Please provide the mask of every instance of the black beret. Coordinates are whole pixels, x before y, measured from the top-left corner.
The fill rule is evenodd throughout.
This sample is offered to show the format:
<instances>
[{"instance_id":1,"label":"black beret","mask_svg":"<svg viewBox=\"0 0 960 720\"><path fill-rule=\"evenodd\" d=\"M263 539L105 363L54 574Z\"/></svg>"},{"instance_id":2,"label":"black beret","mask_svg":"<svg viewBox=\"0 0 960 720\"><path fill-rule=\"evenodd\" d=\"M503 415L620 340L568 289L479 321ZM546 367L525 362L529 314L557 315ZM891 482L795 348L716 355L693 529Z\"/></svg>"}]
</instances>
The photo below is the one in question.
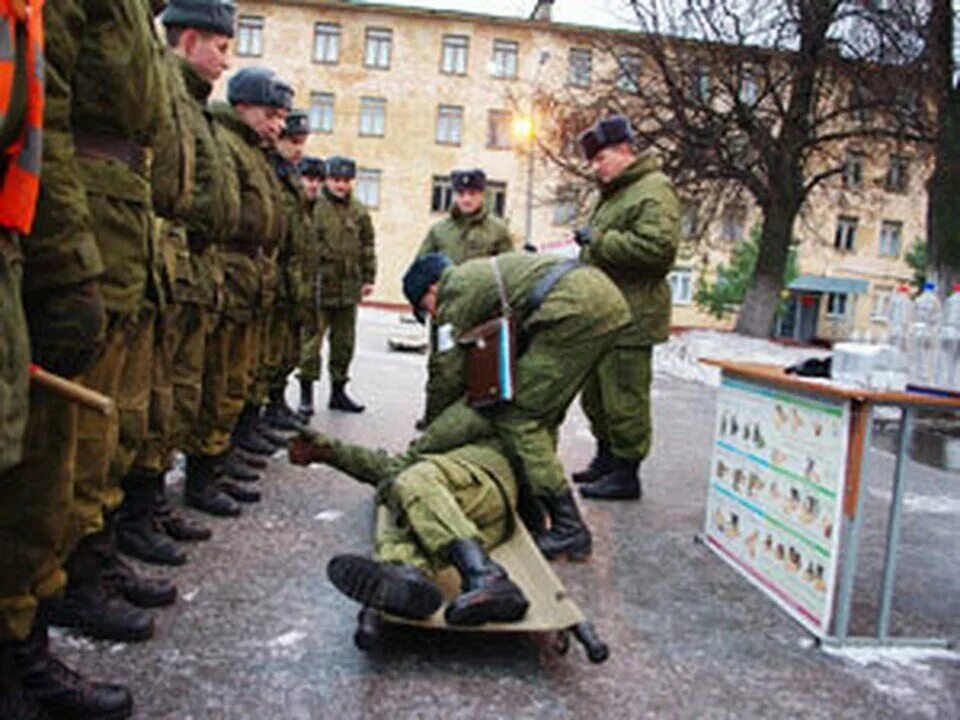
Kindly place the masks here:
<instances>
[{"instance_id":1,"label":"black beret","mask_svg":"<svg viewBox=\"0 0 960 720\"><path fill-rule=\"evenodd\" d=\"M356 162L352 159L340 156L334 156L327 159L325 165L325 176L331 178L354 178L356 175Z\"/></svg>"},{"instance_id":2,"label":"black beret","mask_svg":"<svg viewBox=\"0 0 960 720\"><path fill-rule=\"evenodd\" d=\"M452 265L452 261L446 254L439 252L431 252L423 255L414 260L403 277L403 293L412 306L414 314L420 322L424 321L423 312L420 307L420 303L432 284L439 281L445 269Z\"/></svg>"},{"instance_id":3,"label":"black beret","mask_svg":"<svg viewBox=\"0 0 960 720\"><path fill-rule=\"evenodd\" d=\"M309 118L306 111L298 109L290 110L285 122L284 137L295 136L301 136L310 134L309 123Z\"/></svg>"},{"instance_id":4,"label":"black beret","mask_svg":"<svg viewBox=\"0 0 960 720\"><path fill-rule=\"evenodd\" d=\"M619 115L614 115L600 120L580 135L578 141L586 160L592 160L603 148L627 142L633 142L635 138L630 122L626 117Z\"/></svg>"},{"instance_id":5,"label":"black beret","mask_svg":"<svg viewBox=\"0 0 960 720\"><path fill-rule=\"evenodd\" d=\"M241 103L291 109L294 95L293 88L278 78L272 70L261 67L246 67L241 69L229 80L227 90L228 101L234 105Z\"/></svg>"},{"instance_id":6,"label":"black beret","mask_svg":"<svg viewBox=\"0 0 960 720\"><path fill-rule=\"evenodd\" d=\"M481 169L474 169L470 170L456 170L451 173L451 184L455 192L462 192L466 190L474 190L483 191L486 186L486 173Z\"/></svg>"},{"instance_id":7,"label":"black beret","mask_svg":"<svg viewBox=\"0 0 960 720\"><path fill-rule=\"evenodd\" d=\"M170 0L160 18L163 25L196 29L230 37L234 37L236 7L232 0Z\"/></svg>"},{"instance_id":8,"label":"black beret","mask_svg":"<svg viewBox=\"0 0 960 720\"><path fill-rule=\"evenodd\" d=\"M310 177L323 179L325 176L325 164L323 159L311 156L304 156L298 164L298 169L301 175L306 177Z\"/></svg>"}]
</instances>

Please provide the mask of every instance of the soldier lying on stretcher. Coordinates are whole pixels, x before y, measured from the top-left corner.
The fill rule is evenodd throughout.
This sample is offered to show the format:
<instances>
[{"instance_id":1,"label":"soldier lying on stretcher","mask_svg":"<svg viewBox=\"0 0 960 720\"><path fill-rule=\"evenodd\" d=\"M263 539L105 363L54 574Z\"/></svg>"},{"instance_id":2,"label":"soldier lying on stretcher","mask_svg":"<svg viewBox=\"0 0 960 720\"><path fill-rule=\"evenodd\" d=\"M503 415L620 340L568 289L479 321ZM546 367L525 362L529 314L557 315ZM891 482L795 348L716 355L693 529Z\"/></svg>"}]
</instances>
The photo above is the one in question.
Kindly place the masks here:
<instances>
[{"instance_id":1,"label":"soldier lying on stretcher","mask_svg":"<svg viewBox=\"0 0 960 720\"><path fill-rule=\"evenodd\" d=\"M441 454L420 453L414 445L404 454L392 455L318 434L301 436L291 442L289 454L292 463L304 466L316 461L334 467L360 482L377 486L377 502L386 505L391 512L378 515L374 559L353 555L338 555L328 563L328 576L337 589L363 605L407 618L425 619L437 612L444 599L434 579L437 571L450 563L460 572L462 593L448 604L444 614L447 623L455 625L478 625L487 622L516 622L525 616L529 603L520 588L512 582L506 571L489 557L486 551L508 540L513 530L518 494L517 478L497 439L492 438L465 445Z\"/></svg>"}]
</instances>

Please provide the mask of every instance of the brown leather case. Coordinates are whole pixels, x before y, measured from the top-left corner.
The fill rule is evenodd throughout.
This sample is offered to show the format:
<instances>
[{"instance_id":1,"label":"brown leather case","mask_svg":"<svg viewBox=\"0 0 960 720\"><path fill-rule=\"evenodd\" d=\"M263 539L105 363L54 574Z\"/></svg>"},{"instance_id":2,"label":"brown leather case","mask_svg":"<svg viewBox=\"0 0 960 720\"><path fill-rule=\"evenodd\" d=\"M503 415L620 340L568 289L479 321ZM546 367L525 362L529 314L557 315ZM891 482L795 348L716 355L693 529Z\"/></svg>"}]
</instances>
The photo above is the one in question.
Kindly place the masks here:
<instances>
[{"instance_id":1,"label":"brown leather case","mask_svg":"<svg viewBox=\"0 0 960 720\"><path fill-rule=\"evenodd\" d=\"M515 381L516 347L513 319L509 315L494 318L464 332L458 337L458 343L467 348L467 401L473 407L482 408L509 402L514 398Z\"/></svg>"}]
</instances>

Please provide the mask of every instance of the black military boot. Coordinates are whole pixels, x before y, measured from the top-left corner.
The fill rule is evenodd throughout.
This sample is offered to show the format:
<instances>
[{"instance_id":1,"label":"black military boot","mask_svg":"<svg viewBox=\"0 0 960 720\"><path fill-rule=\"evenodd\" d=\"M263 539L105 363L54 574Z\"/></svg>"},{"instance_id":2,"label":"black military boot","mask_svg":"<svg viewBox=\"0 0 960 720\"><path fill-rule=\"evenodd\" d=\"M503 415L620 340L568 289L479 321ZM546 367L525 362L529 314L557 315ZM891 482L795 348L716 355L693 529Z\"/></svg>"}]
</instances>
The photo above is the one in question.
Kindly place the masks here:
<instances>
[{"instance_id":1,"label":"black military boot","mask_svg":"<svg viewBox=\"0 0 960 720\"><path fill-rule=\"evenodd\" d=\"M297 414L304 424L308 424L315 412L314 407L314 381L299 378L300 392L300 400Z\"/></svg>"},{"instance_id":2,"label":"black military boot","mask_svg":"<svg viewBox=\"0 0 960 720\"><path fill-rule=\"evenodd\" d=\"M239 454L234 452L228 452L222 466L222 472L225 477L240 482L255 482L261 480L261 475L257 472L241 458Z\"/></svg>"},{"instance_id":3,"label":"black military boot","mask_svg":"<svg viewBox=\"0 0 960 720\"><path fill-rule=\"evenodd\" d=\"M586 560L592 552L592 537L580 514L572 492L567 491L557 495L546 495L539 498L550 520L550 529L536 538L536 542L542 553L549 560L565 557L572 561Z\"/></svg>"},{"instance_id":4,"label":"black military boot","mask_svg":"<svg viewBox=\"0 0 960 720\"><path fill-rule=\"evenodd\" d=\"M261 501L261 492L248 484L241 485L227 480L221 480L217 482L221 491L238 502L243 503L257 503Z\"/></svg>"},{"instance_id":5,"label":"black military boot","mask_svg":"<svg viewBox=\"0 0 960 720\"><path fill-rule=\"evenodd\" d=\"M361 413L365 410L365 406L356 403L348 396L345 389L346 385L346 381L334 381L332 384L332 389L328 405L329 409L346 412L355 413Z\"/></svg>"},{"instance_id":6,"label":"black military boot","mask_svg":"<svg viewBox=\"0 0 960 720\"><path fill-rule=\"evenodd\" d=\"M64 564L69 580L63 597L49 600L49 623L59 626L74 628L92 638L128 642L142 642L153 637L154 627L152 617L120 596L103 582L102 560L97 551L97 543L102 541L97 534L83 539Z\"/></svg>"},{"instance_id":7,"label":"black military boot","mask_svg":"<svg viewBox=\"0 0 960 720\"><path fill-rule=\"evenodd\" d=\"M176 566L183 565L187 559L186 554L164 533L154 517L154 510L157 497L157 476L134 472L123 479L124 500L117 513L116 526L117 546L124 553L148 563Z\"/></svg>"},{"instance_id":8,"label":"black military boot","mask_svg":"<svg viewBox=\"0 0 960 720\"><path fill-rule=\"evenodd\" d=\"M233 436L233 443L245 451L256 455L271 456L276 451L276 447L255 430L258 417L258 407L248 402L244 407L238 420Z\"/></svg>"},{"instance_id":9,"label":"black military boot","mask_svg":"<svg viewBox=\"0 0 960 720\"><path fill-rule=\"evenodd\" d=\"M595 482L580 488L581 497L592 499L627 500L639 500L643 494L639 474L640 461L614 458L612 470Z\"/></svg>"},{"instance_id":10,"label":"black military boot","mask_svg":"<svg viewBox=\"0 0 960 720\"><path fill-rule=\"evenodd\" d=\"M268 467L269 462L264 456L248 453L235 446L231 446L231 453L236 454L243 463L256 470L262 470Z\"/></svg>"},{"instance_id":11,"label":"black military boot","mask_svg":"<svg viewBox=\"0 0 960 720\"><path fill-rule=\"evenodd\" d=\"M529 606L529 602L519 587L511 581L506 571L491 559L475 539L462 539L453 543L448 552L449 560L460 572L462 594L455 598L446 608L445 615L447 622L453 625L478 625L488 622L516 622L523 618Z\"/></svg>"},{"instance_id":12,"label":"black military boot","mask_svg":"<svg viewBox=\"0 0 960 720\"><path fill-rule=\"evenodd\" d=\"M597 446L596 453L588 465L584 470L573 473L572 478L573 482L579 484L596 482L604 475L612 470L613 457L610 452L609 444L604 440L597 440Z\"/></svg>"},{"instance_id":13,"label":"black military boot","mask_svg":"<svg viewBox=\"0 0 960 720\"><path fill-rule=\"evenodd\" d=\"M331 559L327 566L327 575L334 586L344 594L366 606L400 616L415 619L424 619L433 615L443 602L443 596L439 588L418 568L406 564L378 562L365 557L353 555L338 555Z\"/></svg>"},{"instance_id":14,"label":"black military boot","mask_svg":"<svg viewBox=\"0 0 960 720\"><path fill-rule=\"evenodd\" d=\"M18 677L27 696L47 714L41 715L2 714L4 718L13 718L20 720L24 717L76 718L84 720L120 720L130 717L133 707L132 697L128 689L120 685L90 682L49 653L48 627L42 603L29 636L25 641L11 644L10 654L14 664L14 671Z\"/></svg>"},{"instance_id":15,"label":"black military boot","mask_svg":"<svg viewBox=\"0 0 960 720\"><path fill-rule=\"evenodd\" d=\"M18 720L46 720L47 716L42 711L32 696L25 690L21 677L21 659L15 656L15 650L22 644L12 641L0 641L0 718L14 718Z\"/></svg>"},{"instance_id":16,"label":"black military boot","mask_svg":"<svg viewBox=\"0 0 960 720\"><path fill-rule=\"evenodd\" d=\"M264 412L263 419L269 426L282 432L302 432L306 429L306 425L286 403L283 388L271 388L269 392L269 402Z\"/></svg>"},{"instance_id":17,"label":"black military boot","mask_svg":"<svg viewBox=\"0 0 960 720\"><path fill-rule=\"evenodd\" d=\"M143 608L150 608L168 606L175 602L177 595L177 588L171 581L161 578L150 578L139 575L130 564L118 555L114 555L103 567L103 580L105 587L118 593L131 604Z\"/></svg>"},{"instance_id":18,"label":"black military boot","mask_svg":"<svg viewBox=\"0 0 960 720\"><path fill-rule=\"evenodd\" d=\"M228 496L220 490L215 475L216 458L208 455L187 455L187 468L184 492L184 499L186 504L208 514L221 517L237 517L242 513L241 508Z\"/></svg>"},{"instance_id":19,"label":"black military boot","mask_svg":"<svg viewBox=\"0 0 960 720\"><path fill-rule=\"evenodd\" d=\"M170 505L164 494L160 494L154 508L154 517L157 523L169 537L178 542L197 542L209 540L212 536L211 529L186 517Z\"/></svg>"},{"instance_id":20,"label":"black military boot","mask_svg":"<svg viewBox=\"0 0 960 720\"><path fill-rule=\"evenodd\" d=\"M282 448L286 447L292 434L284 434L270 426L263 417L261 417L258 411L254 424L254 431L271 445L273 446L274 452Z\"/></svg>"}]
</instances>

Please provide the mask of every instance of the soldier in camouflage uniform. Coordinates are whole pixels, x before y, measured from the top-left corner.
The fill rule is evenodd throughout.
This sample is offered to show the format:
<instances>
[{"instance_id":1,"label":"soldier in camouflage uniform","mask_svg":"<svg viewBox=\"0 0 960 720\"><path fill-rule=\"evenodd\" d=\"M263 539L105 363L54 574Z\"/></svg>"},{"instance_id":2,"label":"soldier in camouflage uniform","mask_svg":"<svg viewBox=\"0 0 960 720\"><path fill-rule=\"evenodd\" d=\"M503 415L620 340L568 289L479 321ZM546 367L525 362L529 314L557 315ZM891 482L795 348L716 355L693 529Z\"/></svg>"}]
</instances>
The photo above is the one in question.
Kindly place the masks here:
<instances>
[{"instance_id":1,"label":"soldier in camouflage uniform","mask_svg":"<svg viewBox=\"0 0 960 720\"><path fill-rule=\"evenodd\" d=\"M410 618L429 618L442 604L442 594L432 579L440 568L452 564L460 572L462 593L447 606L444 618L453 625L477 625L487 622L514 622L523 618L529 602L502 567L490 559L486 551L509 538L513 528L519 489L510 463L496 438L461 445L443 454L424 454L412 449L398 456L318 435L292 442L289 456L296 465L322 461L361 482L377 487L377 499L388 511L378 515L374 560L354 555L338 555L329 562L328 575L338 589L366 606Z\"/></svg>"},{"instance_id":2,"label":"soldier in camouflage uniform","mask_svg":"<svg viewBox=\"0 0 960 720\"><path fill-rule=\"evenodd\" d=\"M312 242L312 234L305 247L301 265L304 293L301 299L299 351L298 367L314 365L318 362L314 357L320 345L319 330L320 325L319 304L319 272L316 243ZM298 169L302 182L307 205L307 210L311 223L315 210L317 199L322 191L325 174L325 162L320 158L309 156L300 159ZM301 394L301 403L297 409L297 415L302 423L307 423L314 413L311 388L308 395ZM303 400L309 401L304 405Z\"/></svg>"},{"instance_id":3,"label":"soldier in camouflage uniform","mask_svg":"<svg viewBox=\"0 0 960 720\"><path fill-rule=\"evenodd\" d=\"M615 116L602 120L580 136L581 147L594 168L600 184L601 196L588 225L575 233L575 238L582 248L580 261L599 268L613 280L629 303L633 319L630 328L620 336L613 351L600 362L587 379L581 400L597 444L597 452L587 469L574 475L584 497L602 499L639 499L641 495L639 467L651 446L650 390L652 346L668 339L672 296L666 278L673 265L679 242L679 202L670 180L662 173L659 159L648 153L638 157L632 146L633 132L626 118Z\"/></svg>"},{"instance_id":4,"label":"soldier in camouflage uniform","mask_svg":"<svg viewBox=\"0 0 960 720\"><path fill-rule=\"evenodd\" d=\"M230 79L227 90L229 105L215 105L212 111L231 163L235 169L240 201L240 218L232 233L226 237L221 248L226 280L223 309L207 340L201 404L195 444L187 452L186 501L194 507L216 515L238 515L241 509L220 493L211 492L217 485L217 476L230 449L231 435L238 426L247 433L247 423L257 421L248 404L250 390L258 359L257 322L261 319L264 296L274 289L264 287L270 279L263 277L264 253L274 253L282 235L283 224L277 218L275 178L266 156L266 148L276 142L282 130L287 111L292 101L292 89L278 79L273 72L262 68L243 68ZM259 497L236 485L221 483L220 487L238 499L248 501Z\"/></svg>"},{"instance_id":5,"label":"soldier in camouflage uniform","mask_svg":"<svg viewBox=\"0 0 960 720\"><path fill-rule=\"evenodd\" d=\"M298 162L298 168L311 215L315 207L317 199L322 190L323 184L325 177L325 161L321 158L310 156L305 156Z\"/></svg>"},{"instance_id":6,"label":"soldier in camouflage uniform","mask_svg":"<svg viewBox=\"0 0 960 720\"><path fill-rule=\"evenodd\" d=\"M453 203L449 216L431 226L417 253L418 257L431 252L442 252L456 265L471 259L511 252L514 248L514 242L506 224L491 213L485 205L486 174L480 169L467 170L456 170L451 173L451 183L453 191ZM430 354L428 360L428 379L437 375L429 370L437 361L435 326L430 327ZM424 418L417 422L417 428L426 426L429 411L425 411ZM433 394L429 386L425 389L427 399Z\"/></svg>"},{"instance_id":7,"label":"soldier in camouflage uniform","mask_svg":"<svg viewBox=\"0 0 960 720\"><path fill-rule=\"evenodd\" d=\"M280 361L269 381L269 403L264 413L264 420L275 429L283 431L302 431L306 426L286 403L284 396L288 377L298 364L301 328L304 320L311 321L310 316L304 317L305 298L312 298L313 294L306 268L306 256L312 243L311 220L307 199L297 165L303 157L303 150L309 136L309 120L306 111L294 110L287 117L285 132L278 142L276 152L271 156L277 176L283 188L283 211L287 219L287 233L279 249L278 259L281 269L281 292L274 315L273 330L280 356Z\"/></svg>"},{"instance_id":8,"label":"soldier in camouflage uniform","mask_svg":"<svg viewBox=\"0 0 960 720\"><path fill-rule=\"evenodd\" d=\"M354 355L357 312L359 301L372 293L376 276L375 234L370 214L352 192L357 166L352 159L334 156L326 161L324 188L316 202L313 219L313 229L318 261L320 319L315 348L308 348L306 361L300 366L301 408L313 408L313 383L320 378L320 353L323 337L329 331L331 393L328 405L330 409L348 412L362 412L365 407L354 402L347 394L345 388L349 379L349 367Z\"/></svg>"},{"instance_id":9,"label":"soldier in camouflage uniform","mask_svg":"<svg viewBox=\"0 0 960 720\"><path fill-rule=\"evenodd\" d=\"M516 364L515 399L475 413L490 422L534 495L546 509L551 521L550 531L539 533L536 541L547 558L563 556L579 559L589 556L593 544L565 479L563 468L556 454L557 433L567 409L596 363L604 357L630 319L629 309L618 289L602 272L556 258L512 253L488 259L475 259L454 268L443 254L429 253L415 261L404 277L404 291L418 316L429 313L438 325L438 360L428 402L430 423L444 408L464 404L466 351L455 341L456 335L508 311L514 320L520 353ZM449 447L417 445L423 452L446 451Z\"/></svg>"}]
</instances>

